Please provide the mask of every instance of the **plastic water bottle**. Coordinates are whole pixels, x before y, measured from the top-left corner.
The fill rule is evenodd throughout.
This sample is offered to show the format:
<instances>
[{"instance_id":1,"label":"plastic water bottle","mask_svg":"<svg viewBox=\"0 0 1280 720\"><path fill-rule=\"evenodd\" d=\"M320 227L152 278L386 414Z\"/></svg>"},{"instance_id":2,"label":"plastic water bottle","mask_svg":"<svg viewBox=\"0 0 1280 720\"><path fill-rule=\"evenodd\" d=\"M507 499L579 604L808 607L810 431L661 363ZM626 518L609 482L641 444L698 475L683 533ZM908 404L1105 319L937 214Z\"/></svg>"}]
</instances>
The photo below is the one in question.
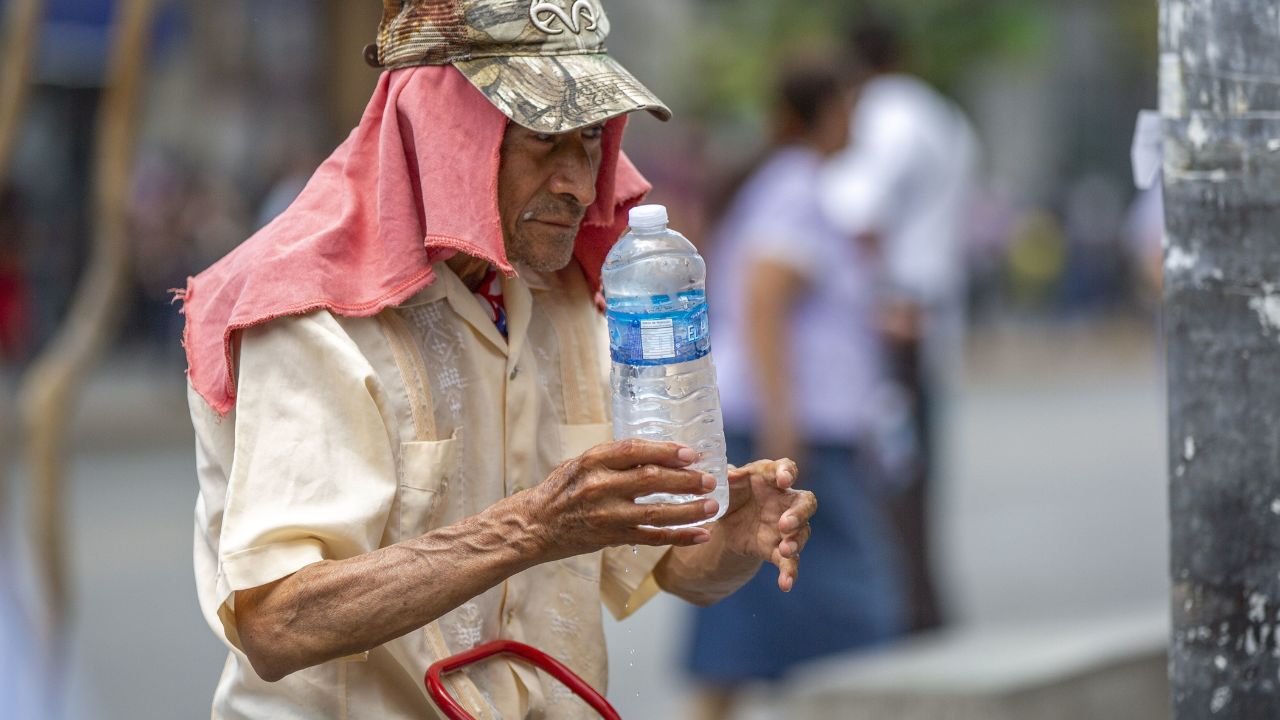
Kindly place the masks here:
<instances>
[{"instance_id":1,"label":"plastic water bottle","mask_svg":"<svg viewBox=\"0 0 1280 720\"><path fill-rule=\"evenodd\" d=\"M662 205L645 205L630 210L630 231L615 245L604 263L602 277L606 300L612 366L614 439L636 438L682 443L701 455L691 468L714 475L718 483L712 495L721 508L711 522L724 515L729 503L725 438L714 365L710 352L710 336L705 291L705 262L685 237L667 227L668 213ZM639 498L638 503L683 503L703 500L706 496L656 493Z\"/></svg>"}]
</instances>

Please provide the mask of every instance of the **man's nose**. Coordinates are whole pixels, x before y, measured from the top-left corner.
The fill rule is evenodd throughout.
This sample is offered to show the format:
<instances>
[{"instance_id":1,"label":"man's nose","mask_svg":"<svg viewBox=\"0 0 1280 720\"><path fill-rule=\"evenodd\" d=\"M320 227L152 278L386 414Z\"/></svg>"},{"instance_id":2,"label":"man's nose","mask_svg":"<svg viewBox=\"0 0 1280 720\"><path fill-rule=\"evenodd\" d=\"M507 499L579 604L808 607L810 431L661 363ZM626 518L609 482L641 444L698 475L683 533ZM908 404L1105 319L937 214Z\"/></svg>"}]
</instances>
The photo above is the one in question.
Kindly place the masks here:
<instances>
[{"instance_id":1,"label":"man's nose","mask_svg":"<svg viewBox=\"0 0 1280 720\"><path fill-rule=\"evenodd\" d=\"M558 195L567 194L575 198L582 207L588 207L595 202L597 171L596 162L583 140L577 137L569 137L564 140L556 152L554 173L549 188L551 192Z\"/></svg>"}]
</instances>

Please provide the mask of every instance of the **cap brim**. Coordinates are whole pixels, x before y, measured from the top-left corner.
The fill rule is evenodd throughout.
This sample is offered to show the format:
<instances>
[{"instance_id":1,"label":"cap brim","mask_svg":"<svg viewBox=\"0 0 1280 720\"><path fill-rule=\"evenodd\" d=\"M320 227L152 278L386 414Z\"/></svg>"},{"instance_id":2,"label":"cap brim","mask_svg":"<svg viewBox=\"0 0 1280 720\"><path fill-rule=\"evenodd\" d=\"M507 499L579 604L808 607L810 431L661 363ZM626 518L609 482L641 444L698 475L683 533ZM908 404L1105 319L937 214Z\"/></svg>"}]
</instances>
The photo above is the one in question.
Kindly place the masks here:
<instances>
[{"instance_id":1,"label":"cap brim","mask_svg":"<svg viewBox=\"0 0 1280 720\"><path fill-rule=\"evenodd\" d=\"M563 133L600 122L619 115L645 109L663 121L670 119L672 113L659 99L616 61L605 53L567 55L494 57L455 62L455 66L500 110L518 124L537 132Z\"/></svg>"}]
</instances>

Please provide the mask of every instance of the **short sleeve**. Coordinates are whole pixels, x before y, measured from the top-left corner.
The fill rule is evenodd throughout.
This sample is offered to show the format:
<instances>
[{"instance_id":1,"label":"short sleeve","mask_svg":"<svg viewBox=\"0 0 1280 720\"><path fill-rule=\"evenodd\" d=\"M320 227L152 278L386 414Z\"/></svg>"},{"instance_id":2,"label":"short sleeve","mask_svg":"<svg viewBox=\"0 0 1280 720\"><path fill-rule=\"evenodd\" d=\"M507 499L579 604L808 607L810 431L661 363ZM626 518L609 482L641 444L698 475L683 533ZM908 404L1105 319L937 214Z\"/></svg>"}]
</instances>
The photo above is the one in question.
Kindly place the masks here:
<instances>
[{"instance_id":1,"label":"short sleeve","mask_svg":"<svg viewBox=\"0 0 1280 720\"><path fill-rule=\"evenodd\" d=\"M379 548L397 486L393 445L383 409L385 395L377 373L335 319L324 312L280 320L243 333L239 358L234 447L228 474L217 554L216 593L225 604L235 592L274 582L318 561L347 559Z\"/></svg>"},{"instance_id":2,"label":"short sleeve","mask_svg":"<svg viewBox=\"0 0 1280 720\"><path fill-rule=\"evenodd\" d=\"M789 162L768 169L771 174L770 191L759 196L749 214L747 221L742 223L743 233L741 240L744 257L749 265L762 260L790 267L804 277L816 277L822 273L824 249L821 244L827 236L814 227L814 212L816 205L813 167L805 163Z\"/></svg>"},{"instance_id":3,"label":"short sleeve","mask_svg":"<svg viewBox=\"0 0 1280 720\"><path fill-rule=\"evenodd\" d=\"M627 547L606 548L602 554L601 595L605 605L617 620L622 620L631 615L661 590L654 575L654 570L670 548L666 547Z\"/></svg>"}]
</instances>

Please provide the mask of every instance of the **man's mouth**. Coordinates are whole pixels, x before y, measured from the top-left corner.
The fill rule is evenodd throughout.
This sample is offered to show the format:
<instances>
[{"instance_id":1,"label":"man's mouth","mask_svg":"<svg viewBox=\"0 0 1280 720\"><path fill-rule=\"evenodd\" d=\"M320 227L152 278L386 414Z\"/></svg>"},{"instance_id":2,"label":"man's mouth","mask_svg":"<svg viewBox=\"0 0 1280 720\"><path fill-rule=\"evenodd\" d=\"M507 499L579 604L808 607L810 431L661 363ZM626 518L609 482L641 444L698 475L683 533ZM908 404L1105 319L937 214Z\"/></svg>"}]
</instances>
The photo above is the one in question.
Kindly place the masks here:
<instances>
[{"instance_id":1,"label":"man's mouth","mask_svg":"<svg viewBox=\"0 0 1280 720\"><path fill-rule=\"evenodd\" d=\"M542 224L560 227L566 229L572 229L579 226L581 219L571 220L547 218L539 218L533 217L531 218L524 218L528 221L536 222Z\"/></svg>"}]
</instances>

